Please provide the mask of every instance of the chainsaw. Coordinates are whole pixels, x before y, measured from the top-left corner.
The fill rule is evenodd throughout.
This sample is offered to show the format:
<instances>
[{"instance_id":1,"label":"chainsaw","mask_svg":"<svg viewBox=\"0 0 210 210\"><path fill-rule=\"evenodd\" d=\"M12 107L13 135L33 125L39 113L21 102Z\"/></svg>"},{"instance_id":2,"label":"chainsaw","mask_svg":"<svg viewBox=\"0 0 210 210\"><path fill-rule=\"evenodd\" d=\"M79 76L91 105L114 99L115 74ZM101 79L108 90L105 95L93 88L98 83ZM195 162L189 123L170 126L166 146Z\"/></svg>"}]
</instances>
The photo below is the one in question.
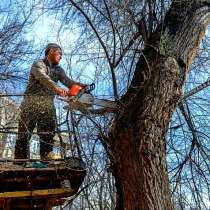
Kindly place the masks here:
<instances>
[{"instance_id":1,"label":"chainsaw","mask_svg":"<svg viewBox=\"0 0 210 210\"><path fill-rule=\"evenodd\" d=\"M69 89L69 93L68 96L64 97L59 97L60 100L67 102L67 105L63 107L65 108L63 109L71 110L75 110L79 111L84 114L104 114L109 112L115 112L118 108L118 106L116 102L111 100L103 99L96 98L91 92L95 89L95 84L93 83L82 88L81 86L77 84L71 85L73 86Z\"/></svg>"}]
</instances>

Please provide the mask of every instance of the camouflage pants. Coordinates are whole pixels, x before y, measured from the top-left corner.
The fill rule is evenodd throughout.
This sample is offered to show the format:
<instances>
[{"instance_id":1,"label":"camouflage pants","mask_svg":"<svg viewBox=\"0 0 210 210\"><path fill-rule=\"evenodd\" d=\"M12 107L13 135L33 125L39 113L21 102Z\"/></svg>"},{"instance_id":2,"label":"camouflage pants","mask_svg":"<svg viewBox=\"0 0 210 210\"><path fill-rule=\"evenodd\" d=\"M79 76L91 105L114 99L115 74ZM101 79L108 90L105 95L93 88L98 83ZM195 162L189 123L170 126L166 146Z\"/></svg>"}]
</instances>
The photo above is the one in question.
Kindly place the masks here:
<instances>
[{"instance_id":1,"label":"camouflage pants","mask_svg":"<svg viewBox=\"0 0 210 210\"><path fill-rule=\"evenodd\" d=\"M37 132L40 138L40 155L41 159L47 159L47 154L53 150L53 138L55 134L56 118L56 114L53 99L49 97L39 96L27 96L22 103L20 109L21 109L18 128L18 137L16 142L15 151L15 159L24 159L29 158L30 151L29 150L29 142L33 131L36 126Z\"/></svg>"}]
</instances>

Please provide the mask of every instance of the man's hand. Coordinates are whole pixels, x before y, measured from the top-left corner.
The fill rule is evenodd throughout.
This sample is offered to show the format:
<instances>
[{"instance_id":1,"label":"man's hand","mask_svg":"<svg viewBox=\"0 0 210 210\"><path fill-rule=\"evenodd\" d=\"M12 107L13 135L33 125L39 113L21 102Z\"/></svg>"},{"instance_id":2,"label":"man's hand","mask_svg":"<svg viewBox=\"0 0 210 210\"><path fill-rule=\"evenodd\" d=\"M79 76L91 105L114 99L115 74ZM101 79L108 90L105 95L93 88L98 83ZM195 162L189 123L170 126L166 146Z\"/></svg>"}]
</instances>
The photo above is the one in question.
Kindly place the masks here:
<instances>
[{"instance_id":1,"label":"man's hand","mask_svg":"<svg viewBox=\"0 0 210 210\"><path fill-rule=\"evenodd\" d=\"M57 94L62 97L66 97L68 94L68 90L61 88L57 87L55 91L56 93Z\"/></svg>"}]
</instances>

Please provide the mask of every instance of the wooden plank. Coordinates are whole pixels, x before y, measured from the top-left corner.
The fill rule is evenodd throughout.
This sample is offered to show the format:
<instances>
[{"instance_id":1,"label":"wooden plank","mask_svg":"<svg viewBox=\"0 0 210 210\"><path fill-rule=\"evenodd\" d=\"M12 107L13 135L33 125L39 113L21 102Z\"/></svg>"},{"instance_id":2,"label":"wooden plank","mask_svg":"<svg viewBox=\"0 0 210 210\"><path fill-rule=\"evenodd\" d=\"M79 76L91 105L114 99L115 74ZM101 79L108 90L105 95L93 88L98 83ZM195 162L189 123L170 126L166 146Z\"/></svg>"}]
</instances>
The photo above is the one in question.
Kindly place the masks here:
<instances>
[{"instance_id":1,"label":"wooden plank","mask_svg":"<svg viewBox=\"0 0 210 210\"><path fill-rule=\"evenodd\" d=\"M0 201L0 209L6 210L10 210L10 205L11 199L3 199L1 200Z\"/></svg>"},{"instance_id":2,"label":"wooden plank","mask_svg":"<svg viewBox=\"0 0 210 210\"><path fill-rule=\"evenodd\" d=\"M8 192L0 193L0 200L6 198L14 198L29 197L33 197L52 196L59 196L63 194L69 194L69 196L73 194L76 191L70 188L56 188L54 189L50 189L38 190L28 191L24 191Z\"/></svg>"}]
</instances>

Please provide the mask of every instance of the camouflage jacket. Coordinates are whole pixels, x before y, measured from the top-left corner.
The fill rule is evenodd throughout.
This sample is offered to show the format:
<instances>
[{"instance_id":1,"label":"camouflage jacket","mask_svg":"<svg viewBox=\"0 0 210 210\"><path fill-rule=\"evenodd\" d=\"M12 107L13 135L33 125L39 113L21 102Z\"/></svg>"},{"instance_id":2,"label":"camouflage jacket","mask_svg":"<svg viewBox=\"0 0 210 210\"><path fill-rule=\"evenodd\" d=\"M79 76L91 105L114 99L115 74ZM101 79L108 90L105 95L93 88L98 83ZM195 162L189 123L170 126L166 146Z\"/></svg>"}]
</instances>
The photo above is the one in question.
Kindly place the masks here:
<instances>
[{"instance_id":1,"label":"camouflage jacket","mask_svg":"<svg viewBox=\"0 0 210 210\"><path fill-rule=\"evenodd\" d=\"M55 94L53 90L54 90L57 85L55 84L59 81L64 85L67 87L71 87L75 82L67 77L67 76L64 71L60 66L56 65L50 65L44 60L38 60L33 63L33 64L31 68L28 84L26 88L25 95L50 96L49 97L53 99Z\"/></svg>"}]
</instances>

